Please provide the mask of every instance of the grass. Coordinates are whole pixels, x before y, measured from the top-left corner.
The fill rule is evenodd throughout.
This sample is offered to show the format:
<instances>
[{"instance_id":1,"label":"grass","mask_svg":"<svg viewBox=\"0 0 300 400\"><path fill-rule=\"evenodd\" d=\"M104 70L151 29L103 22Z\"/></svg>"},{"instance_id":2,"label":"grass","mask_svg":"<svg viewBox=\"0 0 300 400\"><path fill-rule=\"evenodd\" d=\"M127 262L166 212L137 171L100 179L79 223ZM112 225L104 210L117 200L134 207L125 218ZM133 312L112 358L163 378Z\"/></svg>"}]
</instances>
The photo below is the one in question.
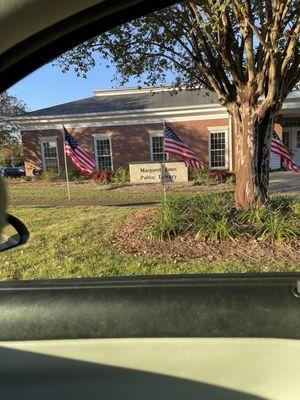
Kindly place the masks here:
<instances>
[{"instance_id":1,"label":"grass","mask_svg":"<svg viewBox=\"0 0 300 400\"><path fill-rule=\"evenodd\" d=\"M253 207L246 211L239 211L235 209L233 195L230 193L216 193L206 195L196 196L192 198L188 196L178 196L165 202L157 213L152 227L150 229L150 237L161 239L170 239L188 231L198 239L205 240L216 243L243 237L253 237L261 241L268 241L279 244L300 237L299 210L299 201L295 198L283 196L276 196L272 198L269 204L257 209Z\"/></svg>"},{"instance_id":2,"label":"grass","mask_svg":"<svg viewBox=\"0 0 300 400\"><path fill-rule=\"evenodd\" d=\"M0 254L0 280L52 279L57 278L113 276L124 275L149 275L153 274L206 273L248 272L297 271L298 267L295 262L287 261L272 263L257 261L209 261L203 260L181 261L165 261L163 255L155 258L119 253L112 243L112 233L133 210L132 208L100 207L18 207L10 207L9 212L23 220L29 228L31 234L29 242L25 246L9 251Z\"/></svg>"},{"instance_id":3,"label":"grass","mask_svg":"<svg viewBox=\"0 0 300 400\"><path fill-rule=\"evenodd\" d=\"M117 185L108 190L103 190L103 187L99 185L91 183L87 183L77 184L72 182L70 184L71 198L74 200L78 199L83 200L101 200L105 201L109 200L148 201L161 201L163 193L150 192L134 190L135 191L119 191ZM66 200L67 198L66 184L64 182L58 183L37 182L32 183L13 182L5 186L7 187L9 201L53 200Z\"/></svg>"}]
</instances>

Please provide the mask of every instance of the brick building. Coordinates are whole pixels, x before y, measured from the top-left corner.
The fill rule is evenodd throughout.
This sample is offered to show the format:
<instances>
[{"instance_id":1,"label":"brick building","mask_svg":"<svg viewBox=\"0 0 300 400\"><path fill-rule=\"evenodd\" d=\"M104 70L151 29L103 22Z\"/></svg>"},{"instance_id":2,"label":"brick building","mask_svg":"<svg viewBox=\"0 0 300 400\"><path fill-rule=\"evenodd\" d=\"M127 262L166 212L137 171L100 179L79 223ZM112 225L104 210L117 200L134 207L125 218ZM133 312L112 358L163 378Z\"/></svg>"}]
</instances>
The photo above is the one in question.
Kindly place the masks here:
<instances>
[{"instance_id":1,"label":"brick building","mask_svg":"<svg viewBox=\"0 0 300 400\"><path fill-rule=\"evenodd\" d=\"M176 95L166 87L156 89L131 89L97 90L92 97L31 112L18 118L23 140L26 174L31 175L34 168L61 170L63 166L63 141L61 128L63 124L90 155L95 158L98 169L115 169L131 162L161 161L163 157L163 138L162 123L165 119L183 139L207 165L211 169L222 169L234 171L234 134L230 117L225 109L217 103L216 94L203 91L179 91ZM300 92L295 91L290 94L284 104L275 128L287 146L295 154L296 162L300 165ZM270 164L273 169L280 168L280 159L272 154Z\"/></svg>"}]
</instances>

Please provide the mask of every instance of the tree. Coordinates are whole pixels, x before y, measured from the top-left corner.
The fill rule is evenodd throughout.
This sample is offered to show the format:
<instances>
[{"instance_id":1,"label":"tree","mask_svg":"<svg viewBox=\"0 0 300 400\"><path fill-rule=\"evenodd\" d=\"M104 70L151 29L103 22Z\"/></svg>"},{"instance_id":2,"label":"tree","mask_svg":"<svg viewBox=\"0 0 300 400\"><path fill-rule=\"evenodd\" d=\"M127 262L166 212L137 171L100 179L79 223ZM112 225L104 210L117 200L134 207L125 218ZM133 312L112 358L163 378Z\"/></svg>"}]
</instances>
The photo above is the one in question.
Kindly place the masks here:
<instances>
[{"instance_id":1,"label":"tree","mask_svg":"<svg viewBox=\"0 0 300 400\"><path fill-rule=\"evenodd\" d=\"M22 145L19 131L17 125L12 121L15 116L23 114L26 110L25 104L16 97L5 92L0 95L0 164L8 166L14 165L18 165L22 164L23 160L23 156Z\"/></svg>"},{"instance_id":2,"label":"tree","mask_svg":"<svg viewBox=\"0 0 300 400\"><path fill-rule=\"evenodd\" d=\"M260 206L268 200L269 172L269 159L271 135L277 115L286 97L299 81L300 75L299 35L300 31L299 14L300 0L203 0L201 1L186 1L123 25L97 37L75 48L61 57L59 62L64 72L74 65L76 73L86 75L89 69L96 65L96 55L100 55L102 59L112 61L125 84L131 76L138 77L142 84L142 78L146 77L143 84L154 85L164 81L168 69L176 75L174 86L180 88L183 84L189 88L204 87L215 92L221 105L225 106L232 117L236 139L236 158L237 182L235 199L238 208L247 208L251 203Z\"/></svg>"}]
</instances>

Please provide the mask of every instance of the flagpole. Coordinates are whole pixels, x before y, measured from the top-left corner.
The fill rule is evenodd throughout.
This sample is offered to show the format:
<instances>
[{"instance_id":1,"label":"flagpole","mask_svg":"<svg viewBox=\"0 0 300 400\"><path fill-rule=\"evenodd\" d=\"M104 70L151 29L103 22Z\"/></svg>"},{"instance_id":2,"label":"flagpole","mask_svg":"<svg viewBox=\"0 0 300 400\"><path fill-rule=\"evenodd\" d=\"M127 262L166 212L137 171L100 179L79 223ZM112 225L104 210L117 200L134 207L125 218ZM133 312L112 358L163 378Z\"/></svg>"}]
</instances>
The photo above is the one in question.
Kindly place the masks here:
<instances>
[{"instance_id":1,"label":"flagpole","mask_svg":"<svg viewBox=\"0 0 300 400\"><path fill-rule=\"evenodd\" d=\"M67 162L65 146L65 135L64 128L62 125L63 142L64 157L65 171L66 176L67 190L68 198L69 202L71 200L70 193L69 181L68 172Z\"/></svg>"},{"instance_id":2,"label":"flagpole","mask_svg":"<svg viewBox=\"0 0 300 400\"><path fill-rule=\"evenodd\" d=\"M165 172L165 139L165 120L163 120L163 172L162 170L163 176L163 197L165 203L166 201L166 189Z\"/></svg>"}]
</instances>

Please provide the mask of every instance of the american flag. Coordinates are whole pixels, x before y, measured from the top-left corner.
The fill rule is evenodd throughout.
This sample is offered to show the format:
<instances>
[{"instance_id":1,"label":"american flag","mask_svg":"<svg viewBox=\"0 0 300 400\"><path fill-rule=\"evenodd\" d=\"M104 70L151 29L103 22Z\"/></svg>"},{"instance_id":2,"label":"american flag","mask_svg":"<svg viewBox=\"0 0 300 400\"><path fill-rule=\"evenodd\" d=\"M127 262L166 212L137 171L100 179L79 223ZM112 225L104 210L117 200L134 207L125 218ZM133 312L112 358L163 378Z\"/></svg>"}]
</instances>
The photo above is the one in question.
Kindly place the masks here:
<instances>
[{"instance_id":1,"label":"american flag","mask_svg":"<svg viewBox=\"0 0 300 400\"><path fill-rule=\"evenodd\" d=\"M94 169L96 165L94 160L82 149L78 145L77 141L73 137L64 126L64 135L65 139L64 143L66 155L72 159L73 164L77 167L79 171L83 173L92 174Z\"/></svg>"},{"instance_id":2,"label":"american flag","mask_svg":"<svg viewBox=\"0 0 300 400\"><path fill-rule=\"evenodd\" d=\"M190 147L186 145L179 135L175 133L173 129L166 123L164 123L164 151L169 154L172 154L178 156L184 160L186 167L193 169L203 169L204 165L196 155L191 149Z\"/></svg>"},{"instance_id":3,"label":"american flag","mask_svg":"<svg viewBox=\"0 0 300 400\"><path fill-rule=\"evenodd\" d=\"M283 143L278 136L274 130L272 134L271 148L271 152L280 156L286 167L291 170L295 172L298 172L298 168L295 161L292 156L287 150Z\"/></svg>"}]
</instances>

